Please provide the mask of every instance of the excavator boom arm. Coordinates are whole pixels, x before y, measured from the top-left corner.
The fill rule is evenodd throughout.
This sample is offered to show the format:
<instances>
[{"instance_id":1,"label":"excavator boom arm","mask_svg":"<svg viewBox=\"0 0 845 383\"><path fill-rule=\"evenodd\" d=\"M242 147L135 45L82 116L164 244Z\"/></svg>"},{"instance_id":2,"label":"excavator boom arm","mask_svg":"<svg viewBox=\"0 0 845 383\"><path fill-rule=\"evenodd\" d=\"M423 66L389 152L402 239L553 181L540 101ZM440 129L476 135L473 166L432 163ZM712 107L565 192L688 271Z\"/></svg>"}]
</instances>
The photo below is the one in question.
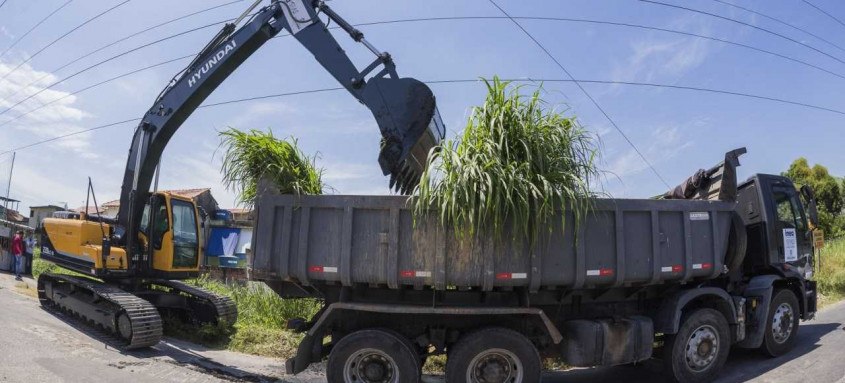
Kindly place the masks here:
<instances>
[{"instance_id":1,"label":"excavator boom arm","mask_svg":"<svg viewBox=\"0 0 845 383\"><path fill-rule=\"evenodd\" d=\"M155 171L167 143L182 124L217 87L241 64L269 40L284 29L315 56L318 62L357 99L372 111L383 137L379 162L385 175L391 175L391 185L403 192L409 192L419 181L419 176L426 163L429 150L438 144L445 133L432 93L426 85L412 78L398 78L391 55L377 51L361 34L320 1L312 3L308 0L273 0L269 5L254 13L246 23L235 31L235 23L227 24L192 62L190 66L171 81L145 115L136 130L131 144L121 191L118 224L126 231L120 242L125 242L127 255L137 263L139 257L131 257L136 251L137 238L144 207L150 197L149 191ZM357 69L318 16L318 10L335 21L357 41L361 42L377 56L375 61L361 72ZM242 19L261 2L257 1L238 20ZM381 70L366 78L380 66Z\"/></svg>"}]
</instances>

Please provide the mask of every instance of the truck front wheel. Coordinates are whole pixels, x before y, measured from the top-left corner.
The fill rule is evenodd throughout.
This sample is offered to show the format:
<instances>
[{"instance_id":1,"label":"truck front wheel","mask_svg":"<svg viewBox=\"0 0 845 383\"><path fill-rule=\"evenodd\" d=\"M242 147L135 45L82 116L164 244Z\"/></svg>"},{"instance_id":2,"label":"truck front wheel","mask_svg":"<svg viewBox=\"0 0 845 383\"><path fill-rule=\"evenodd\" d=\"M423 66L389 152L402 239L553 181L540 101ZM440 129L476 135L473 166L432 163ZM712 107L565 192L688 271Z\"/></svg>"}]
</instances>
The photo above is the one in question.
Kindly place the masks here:
<instances>
[{"instance_id":1,"label":"truck front wheel","mask_svg":"<svg viewBox=\"0 0 845 383\"><path fill-rule=\"evenodd\" d=\"M685 315L677 334L667 335L665 341L663 362L668 375L677 382L686 383L712 382L727 359L730 347L730 337L728 323L722 314L714 309L702 308Z\"/></svg>"},{"instance_id":2,"label":"truck front wheel","mask_svg":"<svg viewBox=\"0 0 845 383\"><path fill-rule=\"evenodd\" d=\"M517 332L509 329L501 328L489 328L477 331L464 336L449 350L446 365L446 382L486 383L491 382L502 383L519 383L540 382L541 362L537 348L526 338Z\"/></svg>"},{"instance_id":3,"label":"truck front wheel","mask_svg":"<svg viewBox=\"0 0 845 383\"><path fill-rule=\"evenodd\" d=\"M794 347L797 337L799 322L799 308L798 301L795 295L791 290L785 289L781 289L776 292L770 304L764 341L761 350L766 354L773 357L779 356L784 354Z\"/></svg>"},{"instance_id":4,"label":"truck front wheel","mask_svg":"<svg viewBox=\"0 0 845 383\"><path fill-rule=\"evenodd\" d=\"M420 382L421 366L421 358L408 340L393 331L378 329L359 330L344 337L332 348L327 365L327 381L333 383L416 383Z\"/></svg>"}]
</instances>

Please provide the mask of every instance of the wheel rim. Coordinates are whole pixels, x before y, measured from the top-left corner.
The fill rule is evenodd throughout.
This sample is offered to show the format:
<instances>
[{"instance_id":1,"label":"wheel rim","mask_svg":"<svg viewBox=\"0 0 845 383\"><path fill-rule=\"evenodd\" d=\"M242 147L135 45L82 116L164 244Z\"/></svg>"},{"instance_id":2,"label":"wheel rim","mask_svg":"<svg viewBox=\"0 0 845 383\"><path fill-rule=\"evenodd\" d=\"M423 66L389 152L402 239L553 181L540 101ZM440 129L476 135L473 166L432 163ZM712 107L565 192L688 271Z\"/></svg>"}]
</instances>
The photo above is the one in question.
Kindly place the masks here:
<instances>
[{"instance_id":1,"label":"wheel rim","mask_svg":"<svg viewBox=\"0 0 845 383\"><path fill-rule=\"evenodd\" d=\"M127 340L131 338L132 333L132 329L131 322L128 316L125 313L120 315L118 319L118 331L121 337Z\"/></svg>"},{"instance_id":2,"label":"wheel rim","mask_svg":"<svg viewBox=\"0 0 845 383\"><path fill-rule=\"evenodd\" d=\"M685 357L688 367L694 371L699 372L707 369L712 365L718 354L720 345L718 333L715 328L709 325L702 325L692 332L686 343Z\"/></svg>"},{"instance_id":3,"label":"wheel rim","mask_svg":"<svg viewBox=\"0 0 845 383\"><path fill-rule=\"evenodd\" d=\"M399 383L399 377L398 366L392 357L380 350L374 349L362 349L351 355L345 363L344 370L344 381L351 383L359 382L366 383Z\"/></svg>"},{"instance_id":4,"label":"wheel rim","mask_svg":"<svg viewBox=\"0 0 845 383\"><path fill-rule=\"evenodd\" d=\"M772 319L772 333L774 341L780 344L784 343L790 338L793 328L793 321L794 319L792 307L787 303L781 303L777 308Z\"/></svg>"},{"instance_id":5,"label":"wheel rim","mask_svg":"<svg viewBox=\"0 0 845 383\"><path fill-rule=\"evenodd\" d=\"M510 351L502 349L489 349L480 353L473 358L468 367L466 378L466 382L477 383L521 383L523 380L523 367L519 358Z\"/></svg>"}]
</instances>

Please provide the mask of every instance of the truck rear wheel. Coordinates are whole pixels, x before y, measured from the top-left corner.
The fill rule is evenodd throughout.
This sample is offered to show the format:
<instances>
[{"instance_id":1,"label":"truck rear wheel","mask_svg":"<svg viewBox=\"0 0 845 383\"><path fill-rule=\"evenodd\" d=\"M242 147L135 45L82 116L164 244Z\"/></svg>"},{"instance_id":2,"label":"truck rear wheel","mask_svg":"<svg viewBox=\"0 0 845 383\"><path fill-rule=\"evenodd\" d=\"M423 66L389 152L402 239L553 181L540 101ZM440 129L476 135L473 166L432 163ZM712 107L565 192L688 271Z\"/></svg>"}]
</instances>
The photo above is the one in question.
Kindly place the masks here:
<instances>
[{"instance_id":1,"label":"truck rear wheel","mask_svg":"<svg viewBox=\"0 0 845 383\"><path fill-rule=\"evenodd\" d=\"M343 337L333 348L328 359L327 370L327 381L333 383L416 383L420 382L421 358L408 340L393 331L381 329L368 329L358 331Z\"/></svg>"},{"instance_id":2,"label":"truck rear wheel","mask_svg":"<svg viewBox=\"0 0 845 383\"><path fill-rule=\"evenodd\" d=\"M728 323L722 314L714 309L702 308L685 315L677 334L667 335L665 341L663 362L668 375L679 383L696 383L713 381L727 359L730 347L730 336Z\"/></svg>"},{"instance_id":3,"label":"truck rear wheel","mask_svg":"<svg viewBox=\"0 0 845 383\"><path fill-rule=\"evenodd\" d=\"M527 338L515 331L503 328L489 328L470 333L463 337L449 350L446 366L446 382L486 383L517 383L540 382L541 362L537 349Z\"/></svg>"},{"instance_id":4,"label":"truck rear wheel","mask_svg":"<svg viewBox=\"0 0 845 383\"><path fill-rule=\"evenodd\" d=\"M776 292L770 304L764 341L761 350L766 354L773 357L779 356L784 354L793 348L797 337L799 322L799 308L798 301L795 295L791 290L785 289L781 289Z\"/></svg>"}]
</instances>

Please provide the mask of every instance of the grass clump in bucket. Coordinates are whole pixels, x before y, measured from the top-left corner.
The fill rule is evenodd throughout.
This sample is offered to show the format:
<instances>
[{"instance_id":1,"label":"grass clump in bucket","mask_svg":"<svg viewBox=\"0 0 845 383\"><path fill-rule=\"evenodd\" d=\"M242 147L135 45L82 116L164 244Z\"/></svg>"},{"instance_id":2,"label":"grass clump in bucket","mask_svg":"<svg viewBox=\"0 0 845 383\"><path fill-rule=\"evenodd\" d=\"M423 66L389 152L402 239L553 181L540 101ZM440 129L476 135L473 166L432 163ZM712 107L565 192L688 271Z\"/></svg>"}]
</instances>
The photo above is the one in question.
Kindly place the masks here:
<instances>
[{"instance_id":1,"label":"grass clump in bucket","mask_svg":"<svg viewBox=\"0 0 845 383\"><path fill-rule=\"evenodd\" d=\"M238 195L238 202L248 208L252 208L256 201L259 181L263 178L269 178L281 194L314 195L322 194L324 186L322 179L323 170L317 168L315 163L316 157L308 157L298 148L296 139L281 140L273 136L272 132L253 130L247 132L230 128L219 133L221 140L221 147L225 149L222 168L223 182L227 187L236 191Z\"/></svg>"},{"instance_id":2,"label":"grass clump in bucket","mask_svg":"<svg viewBox=\"0 0 845 383\"><path fill-rule=\"evenodd\" d=\"M574 117L567 116L544 102L539 87L529 97L520 93L521 88L495 78L491 81L485 80L488 92L483 105L474 107L466 127L459 137L445 141L433 151L416 192L418 196L414 203L414 213L418 217L433 213L439 217L441 225L452 228L458 236L500 235L506 222L513 226L513 235L533 240L560 207L572 211L577 223L589 210L592 181L599 179L600 173L596 165L599 155L599 145L596 137L580 126Z\"/></svg>"}]
</instances>

